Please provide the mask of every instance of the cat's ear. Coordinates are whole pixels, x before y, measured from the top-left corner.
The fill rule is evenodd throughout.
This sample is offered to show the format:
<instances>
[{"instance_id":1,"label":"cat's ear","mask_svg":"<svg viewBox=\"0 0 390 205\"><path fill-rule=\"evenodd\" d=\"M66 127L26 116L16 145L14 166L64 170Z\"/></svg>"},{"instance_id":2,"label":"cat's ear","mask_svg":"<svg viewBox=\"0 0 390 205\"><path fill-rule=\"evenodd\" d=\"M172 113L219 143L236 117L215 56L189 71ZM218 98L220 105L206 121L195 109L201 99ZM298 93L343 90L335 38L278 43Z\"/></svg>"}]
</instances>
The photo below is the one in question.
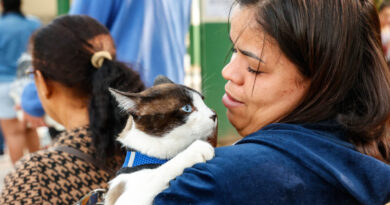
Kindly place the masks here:
<instances>
[{"instance_id":1,"label":"cat's ear","mask_svg":"<svg viewBox=\"0 0 390 205\"><path fill-rule=\"evenodd\" d=\"M108 89L118 103L119 107L127 111L134 111L132 110L136 109L136 104L137 106L136 100L139 96L139 94L135 93L125 92L117 90L112 88L108 88Z\"/></svg>"},{"instance_id":2,"label":"cat's ear","mask_svg":"<svg viewBox=\"0 0 390 205\"><path fill-rule=\"evenodd\" d=\"M154 82L154 86L161 84L170 83L174 84L174 82L173 82L168 78L167 77L162 75L158 75L155 79Z\"/></svg>"}]
</instances>

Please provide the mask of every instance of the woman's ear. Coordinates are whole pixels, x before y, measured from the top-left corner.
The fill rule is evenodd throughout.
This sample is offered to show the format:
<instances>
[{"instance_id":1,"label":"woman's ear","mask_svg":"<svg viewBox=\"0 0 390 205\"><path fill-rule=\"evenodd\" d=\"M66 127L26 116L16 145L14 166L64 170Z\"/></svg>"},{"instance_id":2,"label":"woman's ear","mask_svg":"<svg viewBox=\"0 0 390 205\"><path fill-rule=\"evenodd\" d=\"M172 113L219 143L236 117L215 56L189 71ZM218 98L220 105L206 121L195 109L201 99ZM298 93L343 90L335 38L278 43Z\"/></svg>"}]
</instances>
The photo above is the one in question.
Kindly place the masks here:
<instances>
[{"instance_id":1,"label":"woman's ear","mask_svg":"<svg viewBox=\"0 0 390 205\"><path fill-rule=\"evenodd\" d=\"M52 90L48 82L44 77L41 72L42 71L36 70L35 73L35 83L40 96L46 98L50 98L52 91Z\"/></svg>"}]
</instances>

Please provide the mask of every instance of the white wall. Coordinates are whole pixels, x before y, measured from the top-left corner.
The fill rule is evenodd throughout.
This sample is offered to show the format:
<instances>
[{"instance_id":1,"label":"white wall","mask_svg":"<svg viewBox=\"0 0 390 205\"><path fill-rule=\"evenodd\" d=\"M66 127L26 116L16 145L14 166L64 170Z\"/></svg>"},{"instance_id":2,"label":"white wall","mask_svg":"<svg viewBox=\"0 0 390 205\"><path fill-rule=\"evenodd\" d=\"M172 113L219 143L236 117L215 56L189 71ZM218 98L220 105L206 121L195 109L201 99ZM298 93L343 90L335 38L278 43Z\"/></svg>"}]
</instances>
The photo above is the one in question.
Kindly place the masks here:
<instances>
[{"instance_id":1,"label":"white wall","mask_svg":"<svg viewBox=\"0 0 390 205\"><path fill-rule=\"evenodd\" d=\"M49 22L54 18L56 17L57 13L57 0L22 0L22 11L27 15L32 15L36 16L41 19L41 21L45 24Z\"/></svg>"}]
</instances>

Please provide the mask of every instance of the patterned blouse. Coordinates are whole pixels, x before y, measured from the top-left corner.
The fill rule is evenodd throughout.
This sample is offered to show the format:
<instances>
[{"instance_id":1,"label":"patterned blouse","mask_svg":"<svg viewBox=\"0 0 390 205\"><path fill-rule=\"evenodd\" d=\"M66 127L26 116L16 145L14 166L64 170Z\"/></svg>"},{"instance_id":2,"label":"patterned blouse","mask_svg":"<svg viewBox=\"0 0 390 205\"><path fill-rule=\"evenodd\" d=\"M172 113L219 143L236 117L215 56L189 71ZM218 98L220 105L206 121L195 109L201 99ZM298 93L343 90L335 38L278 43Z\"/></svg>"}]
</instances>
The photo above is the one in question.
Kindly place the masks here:
<instances>
[{"instance_id":1,"label":"patterned blouse","mask_svg":"<svg viewBox=\"0 0 390 205\"><path fill-rule=\"evenodd\" d=\"M49 149L50 150L42 150L25 157L16 164L16 170L8 175L4 181L5 186L0 195L0 205L11 204L73 204L91 191L98 188L107 188L107 182L114 177L104 170L100 169L92 164L68 153ZM96 151L92 145L92 139L89 135L89 127L81 127L61 134L54 146L67 146L81 151L94 157L96 156ZM123 158L113 163L112 169L118 170L123 160Z\"/></svg>"}]
</instances>

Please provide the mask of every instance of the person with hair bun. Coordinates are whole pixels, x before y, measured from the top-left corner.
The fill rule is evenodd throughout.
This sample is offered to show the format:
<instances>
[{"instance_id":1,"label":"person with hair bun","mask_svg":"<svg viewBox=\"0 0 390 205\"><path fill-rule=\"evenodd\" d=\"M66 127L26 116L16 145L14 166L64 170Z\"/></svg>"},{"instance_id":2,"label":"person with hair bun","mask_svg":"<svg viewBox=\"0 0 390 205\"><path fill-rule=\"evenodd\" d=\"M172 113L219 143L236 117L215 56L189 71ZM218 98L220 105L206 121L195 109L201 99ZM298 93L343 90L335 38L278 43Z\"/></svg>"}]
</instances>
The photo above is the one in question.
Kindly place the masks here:
<instances>
[{"instance_id":1,"label":"person with hair bun","mask_svg":"<svg viewBox=\"0 0 390 205\"><path fill-rule=\"evenodd\" d=\"M141 92L145 87L138 74L130 68L116 60L116 51L114 42L107 29L91 17L80 15L66 15L57 18L34 34L31 40L31 49L34 79L37 86L37 91L45 112L52 118L66 128L49 150L43 150L27 156L16 164L16 170L8 175L5 179L5 186L0 195L0 204L20 203L25 204L73 204L89 192L97 188L106 188L109 180L114 177L115 171L120 167L125 155L124 151L114 139L124 127L128 116L118 108L115 100L108 91L108 87L135 92Z\"/></svg>"},{"instance_id":2,"label":"person with hair bun","mask_svg":"<svg viewBox=\"0 0 390 205\"><path fill-rule=\"evenodd\" d=\"M232 146L216 148L214 158L206 163L200 163L185 170L183 174L170 182L169 187L154 199L154 204L339 204L361 204L374 205L384 204L390 201L390 73L381 47L379 19L373 0L237 0L231 14L230 38L233 44L234 53L230 61L222 70L222 75L227 81L225 85L225 94L222 100L227 109L227 116L229 120L243 138Z\"/></svg>"}]
</instances>

